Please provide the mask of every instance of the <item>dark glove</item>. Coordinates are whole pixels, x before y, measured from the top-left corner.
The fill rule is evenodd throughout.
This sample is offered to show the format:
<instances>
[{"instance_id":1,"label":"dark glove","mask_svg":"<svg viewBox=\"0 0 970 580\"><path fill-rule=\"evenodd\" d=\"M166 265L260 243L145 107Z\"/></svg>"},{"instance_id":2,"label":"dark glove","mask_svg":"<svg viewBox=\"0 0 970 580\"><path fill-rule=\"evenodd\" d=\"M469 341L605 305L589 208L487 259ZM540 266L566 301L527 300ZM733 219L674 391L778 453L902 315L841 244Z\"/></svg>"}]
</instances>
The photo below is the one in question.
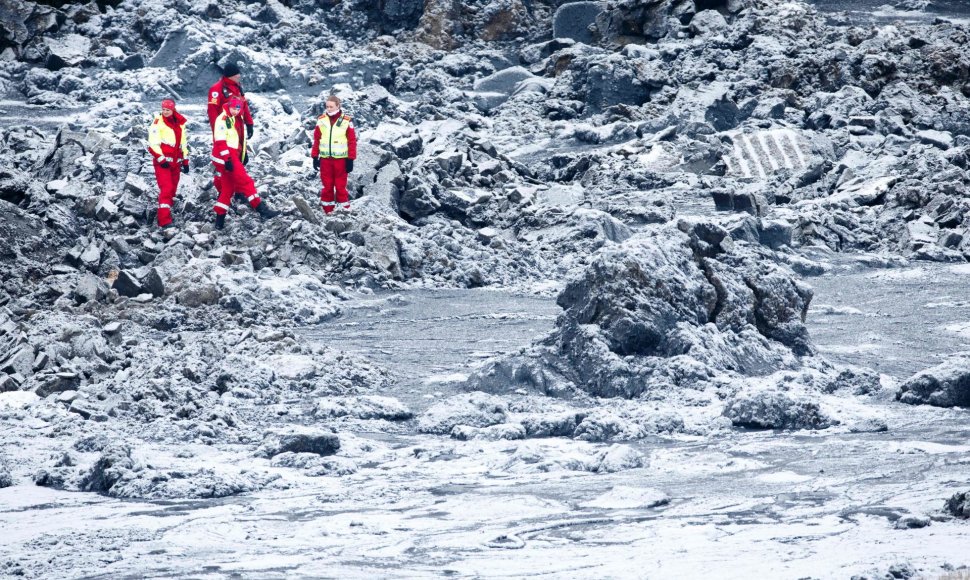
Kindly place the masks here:
<instances>
[{"instance_id":1,"label":"dark glove","mask_svg":"<svg viewBox=\"0 0 970 580\"><path fill-rule=\"evenodd\" d=\"M225 164L224 166L226 171L231 172L233 171L234 167L233 163L231 159L227 159L225 160Z\"/></svg>"},{"instance_id":2,"label":"dark glove","mask_svg":"<svg viewBox=\"0 0 970 580\"><path fill-rule=\"evenodd\" d=\"M184 160L182 164L181 171L184 174L188 174L190 170L190 168L188 160Z\"/></svg>"},{"instance_id":3,"label":"dark glove","mask_svg":"<svg viewBox=\"0 0 970 580\"><path fill-rule=\"evenodd\" d=\"M352 159L347 158L345 161L345 165L346 171L347 173L351 173L353 170L354 164L354 160Z\"/></svg>"},{"instance_id":4,"label":"dark glove","mask_svg":"<svg viewBox=\"0 0 970 580\"><path fill-rule=\"evenodd\" d=\"M246 127L247 139L251 139L253 135L254 131L254 125L252 124L247 124Z\"/></svg>"},{"instance_id":5,"label":"dark glove","mask_svg":"<svg viewBox=\"0 0 970 580\"><path fill-rule=\"evenodd\" d=\"M164 169L168 169L170 166L169 162L165 161L167 162L164 162L160 163L160 167Z\"/></svg>"},{"instance_id":6,"label":"dark glove","mask_svg":"<svg viewBox=\"0 0 970 580\"><path fill-rule=\"evenodd\" d=\"M319 158L317 157L312 160L313 167L314 169L319 171L321 163Z\"/></svg>"}]
</instances>

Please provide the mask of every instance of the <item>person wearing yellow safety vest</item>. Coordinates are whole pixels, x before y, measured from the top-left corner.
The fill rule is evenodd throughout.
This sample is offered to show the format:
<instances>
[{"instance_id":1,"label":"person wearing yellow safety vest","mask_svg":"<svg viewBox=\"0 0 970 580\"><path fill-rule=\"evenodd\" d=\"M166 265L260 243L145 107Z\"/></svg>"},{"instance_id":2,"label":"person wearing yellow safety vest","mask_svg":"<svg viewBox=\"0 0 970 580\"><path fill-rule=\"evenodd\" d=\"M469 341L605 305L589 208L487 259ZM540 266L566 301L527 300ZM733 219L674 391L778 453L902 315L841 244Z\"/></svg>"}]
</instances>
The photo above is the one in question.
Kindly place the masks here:
<instances>
[{"instance_id":1,"label":"person wearing yellow safety vest","mask_svg":"<svg viewBox=\"0 0 970 580\"><path fill-rule=\"evenodd\" d=\"M314 168L319 171L322 184L321 197L321 205L324 212L330 215L335 209L335 204L340 211L350 211L350 204L347 186L348 174L353 171L354 161L357 155L356 146L356 136L351 117L342 113L340 99L332 95L326 99L326 113L318 118L316 125L311 152Z\"/></svg>"},{"instance_id":2,"label":"person wearing yellow safety vest","mask_svg":"<svg viewBox=\"0 0 970 580\"><path fill-rule=\"evenodd\" d=\"M161 102L161 110L154 118L148 130L148 150L151 154L156 179L159 189L157 219L159 228L172 228L171 208L176 195L181 173L189 173L187 138L185 131L186 118L175 110L175 102L171 99L166 99Z\"/></svg>"},{"instance_id":3,"label":"person wearing yellow safety vest","mask_svg":"<svg viewBox=\"0 0 970 580\"><path fill-rule=\"evenodd\" d=\"M215 120L223 111L230 98L237 97L242 100L243 105L240 117L241 122L235 123L240 142L240 158L244 165L248 163L247 142L252 138L254 130L254 123L249 104L241 85L241 72L237 63L229 62L222 69L222 78L209 88L208 97L207 114L210 125L210 129L214 129ZM217 174L214 180L214 184L217 191L221 189L220 178Z\"/></svg>"},{"instance_id":4,"label":"person wearing yellow safety vest","mask_svg":"<svg viewBox=\"0 0 970 580\"><path fill-rule=\"evenodd\" d=\"M211 157L219 184L218 199L213 209L216 215L215 227L220 230L224 228L226 214L230 208L234 193L239 193L245 196L254 210L258 211L264 220L276 216L278 212L271 210L258 194L254 182L247 172L241 160L241 141L236 128L241 119L240 114L244 103L239 97L231 97L225 106L223 112L216 117L213 124L213 148Z\"/></svg>"}]
</instances>

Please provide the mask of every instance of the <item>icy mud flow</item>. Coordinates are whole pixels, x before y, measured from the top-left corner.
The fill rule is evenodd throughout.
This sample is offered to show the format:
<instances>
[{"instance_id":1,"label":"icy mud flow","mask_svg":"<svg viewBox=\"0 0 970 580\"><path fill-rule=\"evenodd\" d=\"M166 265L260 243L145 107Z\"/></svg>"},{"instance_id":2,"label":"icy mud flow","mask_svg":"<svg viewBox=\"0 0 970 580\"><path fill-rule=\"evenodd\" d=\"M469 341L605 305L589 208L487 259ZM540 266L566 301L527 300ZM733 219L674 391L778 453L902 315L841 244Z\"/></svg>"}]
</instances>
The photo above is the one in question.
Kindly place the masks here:
<instances>
[{"instance_id":1,"label":"icy mud flow","mask_svg":"<svg viewBox=\"0 0 970 580\"><path fill-rule=\"evenodd\" d=\"M449 573L461 576L516 576L529 569L588 577L628 576L630 563L647 557L660 577L695 577L714 567L733 566L764 577L793 577L809 572L821 578L866 571L877 561L904 571L952 557L951 545L925 545L920 529L928 526L959 541L970 541L964 525L927 516L939 507L934 495L955 485L966 469L967 446L960 413L943 410L918 418L889 404L881 391L867 406L872 417L844 429L780 436L772 432L723 432L710 436L649 437L637 443L599 443L558 438L460 441L385 427L387 418L361 422L343 432L340 450L327 465L312 453L282 453L268 465L242 445L181 444L176 452L164 445L143 447L137 452L156 469L227 465L276 481L261 490L229 498L150 502L52 490L24 483L5 490L0 509L9 531L2 541L5 554L16 554L17 567L92 578L118 577L103 567L121 566L129 577L327 577ZM342 343L349 352L366 351L405 378L404 392L391 385L382 395L398 392L425 408L467 370L466 364L488 354L518 349L551 327L556 308L549 299L467 291L422 291L353 301L347 315L306 331L311 342ZM542 406L520 395L492 402L494 413L501 407L531 409ZM866 301L866 294L832 295L847 304ZM879 530L893 535L893 541L872 545L871 536ZM40 434L49 429L32 420L23 428ZM610 407L590 404L581 413L603 413ZM900 562L900 550L921 556ZM272 423L305 423L293 417Z\"/></svg>"},{"instance_id":2,"label":"icy mud flow","mask_svg":"<svg viewBox=\"0 0 970 580\"><path fill-rule=\"evenodd\" d=\"M557 578L966 578L970 529L970 303L965 296L970 257L970 78L963 4L904 0L873 4L764 0L636 0L618 3L499 0L374 2L121 0L80 4L0 0L0 549L0 578L552 577ZM247 170L269 212L233 200L222 229L216 227L206 92L226 68L238 67L254 122ZM310 148L316 122L330 94L339 95L359 137L349 187L351 211L324 215ZM158 184L146 143L148 124L168 97L188 119L189 173L181 175L169 229L158 229Z\"/></svg>"}]
</instances>

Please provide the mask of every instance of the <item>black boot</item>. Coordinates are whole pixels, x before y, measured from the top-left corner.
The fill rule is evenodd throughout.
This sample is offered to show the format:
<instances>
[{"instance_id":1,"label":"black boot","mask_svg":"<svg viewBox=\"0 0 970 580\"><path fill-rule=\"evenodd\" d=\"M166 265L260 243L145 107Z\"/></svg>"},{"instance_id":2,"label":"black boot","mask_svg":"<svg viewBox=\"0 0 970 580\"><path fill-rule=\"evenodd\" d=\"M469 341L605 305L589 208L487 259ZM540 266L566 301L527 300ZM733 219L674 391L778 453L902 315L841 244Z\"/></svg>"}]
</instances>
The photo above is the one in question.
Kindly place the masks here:
<instances>
[{"instance_id":1,"label":"black boot","mask_svg":"<svg viewBox=\"0 0 970 580\"><path fill-rule=\"evenodd\" d=\"M268 207L267 203L265 201L261 201L261 202L255 209L260 215L263 221L271 218L276 217L281 213Z\"/></svg>"},{"instance_id":2,"label":"black boot","mask_svg":"<svg viewBox=\"0 0 970 580\"><path fill-rule=\"evenodd\" d=\"M224 229L225 225L225 214L216 214L215 227L218 231Z\"/></svg>"}]
</instances>

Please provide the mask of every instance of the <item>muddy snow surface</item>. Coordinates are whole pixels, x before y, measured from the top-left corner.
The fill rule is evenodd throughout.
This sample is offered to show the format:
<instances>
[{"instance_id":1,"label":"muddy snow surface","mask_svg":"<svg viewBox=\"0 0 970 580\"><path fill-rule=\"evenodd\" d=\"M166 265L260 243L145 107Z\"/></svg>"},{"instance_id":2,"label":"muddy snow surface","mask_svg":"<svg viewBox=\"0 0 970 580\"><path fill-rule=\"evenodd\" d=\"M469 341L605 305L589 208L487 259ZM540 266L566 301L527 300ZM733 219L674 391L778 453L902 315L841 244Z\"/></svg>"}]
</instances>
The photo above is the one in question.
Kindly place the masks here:
<instances>
[{"instance_id":1,"label":"muddy snow surface","mask_svg":"<svg viewBox=\"0 0 970 580\"><path fill-rule=\"evenodd\" d=\"M626 0L622 2L524 1L111 0L82 3L0 0L0 578L784 578L969 578L970 552L970 106L968 7L951 0ZM230 63L238 66L254 121L246 166L268 211L254 211L237 198L217 229L206 103L210 87ZM309 150L327 96L339 96L358 136L347 211L325 215ZM146 132L164 98L176 99L189 151L168 229L157 227L158 193Z\"/></svg>"}]
</instances>

